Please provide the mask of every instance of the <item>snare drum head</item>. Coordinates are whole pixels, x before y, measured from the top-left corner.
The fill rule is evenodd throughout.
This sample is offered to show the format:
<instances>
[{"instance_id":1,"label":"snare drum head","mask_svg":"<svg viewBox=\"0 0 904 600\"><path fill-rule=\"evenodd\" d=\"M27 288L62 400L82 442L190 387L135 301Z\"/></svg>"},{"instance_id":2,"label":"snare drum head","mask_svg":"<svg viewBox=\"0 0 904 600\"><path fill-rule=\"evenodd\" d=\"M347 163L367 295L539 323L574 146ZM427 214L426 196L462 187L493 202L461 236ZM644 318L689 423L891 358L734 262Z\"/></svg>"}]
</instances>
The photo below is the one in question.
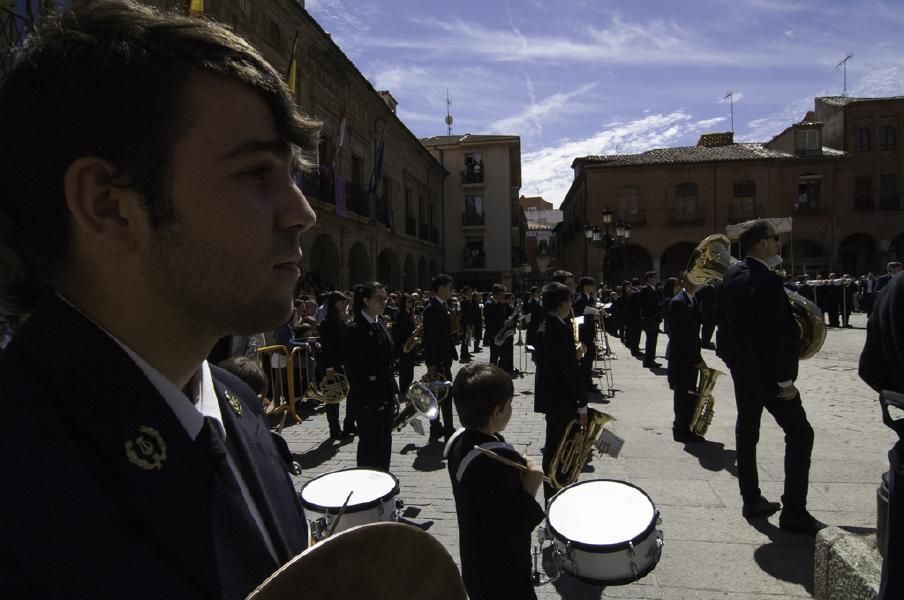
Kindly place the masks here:
<instances>
[{"instance_id":1,"label":"snare drum head","mask_svg":"<svg viewBox=\"0 0 904 600\"><path fill-rule=\"evenodd\" d=\"M309 509L316 509L328 512L337 512L345 502L351 491L352 495L349 501L347 511L352 512L372 507L398 494L399 486L397 478L387 472L360 468L352 468L322 475L308 482L301 490L302 505Z\"/></svg>"},{"instance_id":2,"label":"snare drum head","mask_svg":"<svg viewBox=\"0 0 904 600\"><path fill-rule=\"evenodd\" d=\"M624 482L609 480L591 480L573 484L563 489L550 500L547 515L548 523L555 533L571 541L590 545L601 546L621 544L642 534L650 528L655 518L655 507L649 498L642 490Z\"/></svg>"}]
</instances>

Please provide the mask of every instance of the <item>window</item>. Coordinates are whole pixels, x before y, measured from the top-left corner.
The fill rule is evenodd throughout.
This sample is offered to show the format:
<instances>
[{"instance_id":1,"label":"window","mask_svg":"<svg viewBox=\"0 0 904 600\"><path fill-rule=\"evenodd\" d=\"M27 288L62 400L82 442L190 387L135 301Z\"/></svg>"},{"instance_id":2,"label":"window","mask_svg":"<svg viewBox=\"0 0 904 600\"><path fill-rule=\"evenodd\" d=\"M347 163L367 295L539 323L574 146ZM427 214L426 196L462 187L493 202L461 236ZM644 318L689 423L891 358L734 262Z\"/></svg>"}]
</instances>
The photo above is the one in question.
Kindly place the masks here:
<instances>
[{"instance_id":1,"label":"window","mask_svg":"<svg viewBox=\"0 0 904 600\"><path fill-rule=\"evenodd\" d=\"M356 155L352 155L351 166L351 181L355 186L360 187L362 182L363 165L363 161L361 157Z\"/></svg>"},{"instance_id":2,"label":"window","mask_svg":"<svg viewBox=\"0 0 904 600\"><path fill-rule=\"evenodd\" d=\"M467 239L464 254L464 268L469 269L484 268L485 264L485 252L483 239Z\"/></svg>"},{"instance_id":3,"label":"window","mask_svg":"<svg viewBox=\"0 0 904 600\"><path fill-rule=\"evenodd\" d=\"M798 130L796 134L796 143L797 151L812 151L819 150L818 130L814 129L805 129L803 130Z\"/></svg>"},{"instance_id":4,"label":"window","mask_svg":"<svg viewBox=\"0 0 904 600\"><path fill-rule=\"evenodd\" d=\"M818 208L820 203L821 179L819 175L804 175L799 178L798 192L798 196L795 209L800 211L813 210Z\"/></svg>"},{"instance_id":5,"label":"window","mask_svg":"<svg viewBox=\"0 0 904 600\"><path fill-rule=\"evenodd\" d=\"M405 230L408 235L417 236L417 231L416 220L414 214L414 209L413 192L411 188L405 188Z\"/></svg>"},{"instance_id":6,"label":"window","mask_svg":"<svg viewBox=\"0 0 904 600\"><path fill-rule=\"evenodd\" d=\"M871 132L869 128L864 127L860 127L857 131L856 142L856 150L863 151L870 150L871 144Z\"/></svg>"},{"instance_id":7,"label":"window","mask_svg":"<svg viewBox=\"0 0 904 600\"><path fill-rule=\"evenodd\" d=\"M637 188L632 186L626 186L619 192L618 203L619 215L622 217L630 217L638 214L639 208L639 193Z\"/></svg>"},{"instance_id":8,"label":"window","mask_svg":"<svg viewBox=\"0 0 904 600\"><path fill-rule=\"evenodd\" d=\"M476 226L484 224L484 204L482 195L466 195L465 202L464 225Z\"/></svg>"},{"instance_id":9,"label":"window","mask_svg":"<svg viewBox=\"0 0 904 600\"><path fill-rule=\"evenodd\" d=\"M895 174L884 174L880 176L880 208L886 210L895 210L899 208L899 202L897 186L897 178Z\"/></svg>"},{"instance_id":10,"label":"window","mask_svg":"<svg viewBox=\"0 0 904 600\"><path fill-rule=\"evenodd\" d=\"M757 217L756 192L756 187L755 182L749 180L737 182L733 185L733 194L729 208L729 220L736 222L749 220Z\"/></svg>"},{"instance_id":11,"label":"window","mask_svg":"<svg viewBox=\"0 0 904 600\"><path fill-rule=\"evenodd\" d=\"M688 215L692 215L696 212L697 198L697 185L692 183L681 183L676 188L675 209L678 214Z\"/></svg>"},{"instance_id":12,"label":"window","mask_svg":"<svg viewBox=\"0 0 904 600\"><path fill-rule=\"evenodd\" d=\"M465 170L462 174L463 179L463 183L479 183L483 182L484 166L481 153L465 153Z\"/></svg>"},{"instance_id":13,"label":"window","mask_svg":"<svg viewBox=\"0 0 904 600\"><path fill-rule=\"evenodd\" d=\"M894 150L896 147L896 129L891 126L882 127L880 141L880 150Z\"/></svg>"},{"instance_id":14,"label":"window","mask_svg":"<svg viewBox=\"0 0 904 600\"><path fill-rule=\"evenodd\" d=\"M855 210L872 210L873 206L872 187L872 179L868 176L860 176L855 178L854 206Z\"/></svg>"}]
</instances>

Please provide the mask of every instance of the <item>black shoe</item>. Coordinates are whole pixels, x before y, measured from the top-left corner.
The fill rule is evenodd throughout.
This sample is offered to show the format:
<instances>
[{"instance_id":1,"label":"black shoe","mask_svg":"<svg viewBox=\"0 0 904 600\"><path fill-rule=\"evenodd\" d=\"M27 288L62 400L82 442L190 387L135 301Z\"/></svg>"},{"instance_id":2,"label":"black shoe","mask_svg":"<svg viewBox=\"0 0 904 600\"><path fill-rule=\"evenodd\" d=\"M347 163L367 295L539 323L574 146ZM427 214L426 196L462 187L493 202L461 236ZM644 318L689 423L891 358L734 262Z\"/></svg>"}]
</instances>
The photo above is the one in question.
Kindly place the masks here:
<instances>
[{"instance_id":1,"label":"black shoe","mask_svg":"<svg viewBox=\"0 0 904 600\"><path fill-rule=\"evenodd\" d=\"M346 425L343 430L343 437L349 437L356 436L358 433L356 427L352 425Z\"/></svg>"},{"instance_id":2,"label":"black shoe","mask_svg":"<svg viewBox=\"0 0 904 600\"><path fill-rule=\"evenodd\" d=\"M782 530L814 536L822 529L828 526L815 518L810 513L805 510L801 511L793 511L783 510L779 519L779 526Z\"/></svg>"},{"instance_id":3,"label":"black shoe","mask_svg":"<svg viewBox=\"0 0 904 600\"><path fill-rule=\"evenodd\" d=\"M658 368L662 367L662 364L655 361L649 362L644 361L646 362L643 363L643 367L648 368Z\"/></svg>"},{"instance_id":4,"label":"black shoe","mask_svg":"<svg viewBox=\"0 0 904 600\"><path fill-rule=\"evenodd\" d=\"M711 343L701 343L701 348L712 350L716 350L716 348L715 344Z\"/></svg>"},{"instance_id":5,"label":"black shoe","mask_svg":"<svg viewBox=\"0 0 904 600\"><path fill-rule=\"evenodd\" d=\"M752 518L769 516L781 509L780 503L775 502L771 502L761 495L758 499L748 502L744 502L742 514L745 518Z\"/></svg>"},{"instance_id":6,"label":"black shoe","mask_svg":"<svg viewBox=\"0 0 904 600\"><path fill-rule=\"evenodd\" d=\"M330 433L330 439L335 440L340 440L344 439L344 433L340 430L331 430Z\"/></svg>"},{"instance_id":7,"label":"black shoe","mask_svg":"<svg viewBox=\"0 0 904 600\"><path fill-rule=\"evenodd\" d=\"M689 431L681 431L681 432L673 430L673 441L679 442L687 444L698 443L702 443L706 441L704 437L693 433Z\"/></svg>"}]
</instances>

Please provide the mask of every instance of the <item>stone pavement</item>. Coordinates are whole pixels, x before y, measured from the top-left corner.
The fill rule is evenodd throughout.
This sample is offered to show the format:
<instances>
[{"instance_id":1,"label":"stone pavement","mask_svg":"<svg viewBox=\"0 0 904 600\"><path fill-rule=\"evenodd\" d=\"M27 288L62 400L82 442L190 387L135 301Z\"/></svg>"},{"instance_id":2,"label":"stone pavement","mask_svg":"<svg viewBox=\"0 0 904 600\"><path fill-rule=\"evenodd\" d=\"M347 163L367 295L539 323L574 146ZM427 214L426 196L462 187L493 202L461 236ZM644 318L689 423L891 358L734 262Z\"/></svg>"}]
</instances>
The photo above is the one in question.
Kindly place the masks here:
<instances>
[{"instance_id":1,"label":"stone pavement","mask_svg":"<svg viewBox=\"0 0 904 600\"><path fill-rule=\"evenodd\" d=\"M631 482L646 491L660 510L665 544L661 561L650 575L631 586L599 588L564 577L556 584L538 588L538 598L643 598L669 600L810 598L813 590L813 538L783 532L777 527L778 515L749 522L742 517L735 467L734 425L736 414L731 379L723 363L710 351L703 350L708 365L726 372L715 385L715 417L705 444L684 446L671 440L672 401L664 370L646 371L615 339L613 346L619 358L612 362L617 392L610 405L594 405L619 420L607 426L626 440L619 458L595 457L580 479L611 478ZM815 435L809 492L809 509L822 522L869 534L875 529L876 489L887 466L887 452L896 438L882 423L877 397L857 376L857 363L865 338L865 315L856 314L850 319L855 329L830 329L822 352L801 364L798 386ZM392 471L401 483L401 493L413 521L434 521L430 531L458 561L458 538L454 502L440 444L432 444L409 428L394 437ZM325 415L316 413L301 424L285 429L283 433L305 472L294 481L298 489L312 477L355 465L355 441L341 444L329 441ZM539 460L544 434L544 419L532 411L533 378L529 375L516 381L513 417L504 435L517 449ZM784 444L781 431L768 413L764 412L758 449L761 485L766 496L777 501L782 494ZM664 354L666 338L660 335L659 354ZM488 359L486 349L476 359Z\"/></svg>"}]
</instances>

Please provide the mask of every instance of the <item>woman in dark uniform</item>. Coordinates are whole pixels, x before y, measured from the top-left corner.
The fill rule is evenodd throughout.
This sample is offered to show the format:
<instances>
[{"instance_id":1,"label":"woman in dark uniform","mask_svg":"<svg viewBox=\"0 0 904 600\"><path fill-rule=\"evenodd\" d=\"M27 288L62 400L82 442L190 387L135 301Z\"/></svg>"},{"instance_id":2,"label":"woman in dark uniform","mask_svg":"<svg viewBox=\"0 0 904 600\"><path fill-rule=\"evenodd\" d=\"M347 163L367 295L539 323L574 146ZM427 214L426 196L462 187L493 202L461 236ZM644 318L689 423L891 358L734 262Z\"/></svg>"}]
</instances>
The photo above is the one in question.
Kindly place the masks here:
<instances>
[{"instance_id":1,"label":"woman in dark uniform","mask_svg":"<svg viewBox=\"0 0 904 600\"><path fill-rule=\"evenodd\" d=\"M392 425L398 388L393 373L394 354L392 337L380 319L388 296L380 282L369 282L356 287L353 302L353 319L345 333L343 341L343 360L350 385L349 400L354 410L358 435L357 466L390 471Z\"/></svg>"},{"instance_id":2,"label":"woman in dark uniform","mask_svg":"<svg viewBox=\"0 0 904 600\"><path fill-rule=\"evenodd\" d=\"M323 377L334 372L343 373L343 363L342 348L343 340L347 326L348 299L342 292L334 291L329 293L326 303L327 307L325 320L320 324L320 338L321 352L317 367L317 381L322 381ZM344 427L340 427L339 418L339 404L330 404L326 406L326 414L332 439L340 439L352 435L355 431L354 418L351 402L347 400Z\"/></svg>"},{"instance_id":3,"label":"woman in dark uniform","mask_svg":"<svg viewBox=\"0 0 904 600\"><path fill-rule=\"evenodd\" d=\"M392 331L396 354L398 358L399 386L401 396L406 393L414 378L415 352L405 353L402 348L416 327L411 295L406 293L401 296Z\"/></svg>"}]
</instances>

